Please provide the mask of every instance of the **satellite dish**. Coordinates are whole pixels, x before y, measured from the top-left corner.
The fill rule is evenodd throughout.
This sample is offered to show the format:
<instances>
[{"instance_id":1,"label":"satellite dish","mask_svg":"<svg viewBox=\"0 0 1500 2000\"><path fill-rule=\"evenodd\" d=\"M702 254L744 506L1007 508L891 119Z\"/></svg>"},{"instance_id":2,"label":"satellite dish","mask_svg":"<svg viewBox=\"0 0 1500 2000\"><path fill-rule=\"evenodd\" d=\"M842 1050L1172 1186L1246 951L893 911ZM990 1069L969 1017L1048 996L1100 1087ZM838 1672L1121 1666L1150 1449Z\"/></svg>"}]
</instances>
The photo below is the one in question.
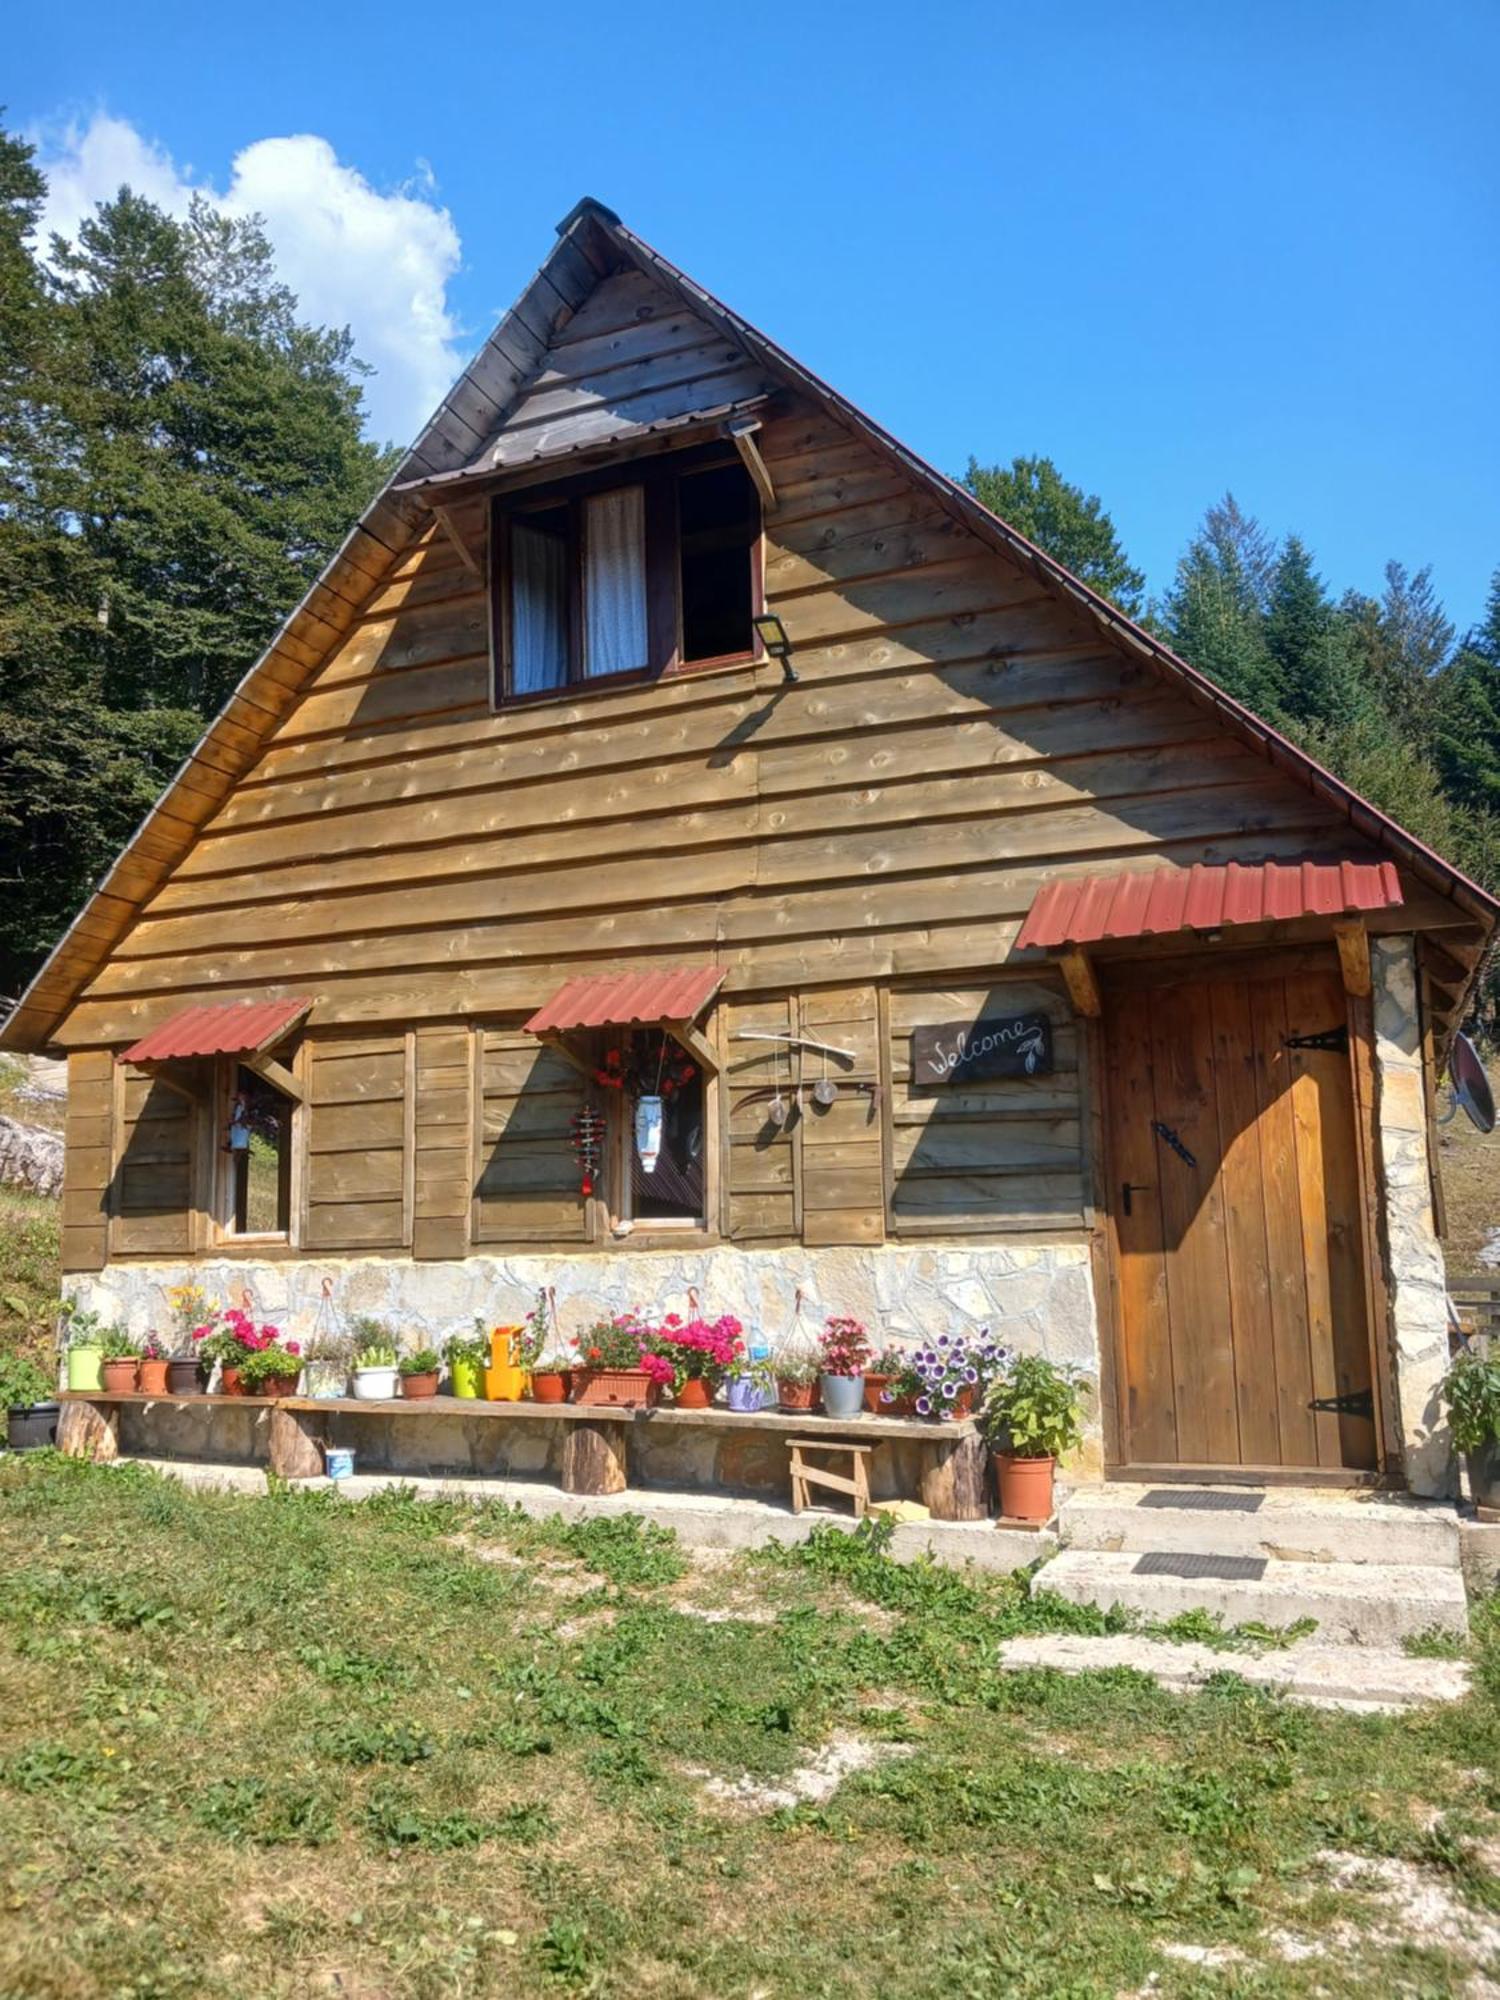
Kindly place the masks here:
<instances>
[{"instance_id":1,"label":"satellite dish","mask_svg":"<svg viewBox=\"0 0 1500 2000\"><path fill-rule=\"evenodd\" d=\"M1489 1081L1479 1057L1470 1039L1461 1032L1456 1034L1450 1051L1449 1072L1455 1101L1482 1134L1493 1133L1496 1123L1496 1107Z\"/></svg>"}]
</instances>

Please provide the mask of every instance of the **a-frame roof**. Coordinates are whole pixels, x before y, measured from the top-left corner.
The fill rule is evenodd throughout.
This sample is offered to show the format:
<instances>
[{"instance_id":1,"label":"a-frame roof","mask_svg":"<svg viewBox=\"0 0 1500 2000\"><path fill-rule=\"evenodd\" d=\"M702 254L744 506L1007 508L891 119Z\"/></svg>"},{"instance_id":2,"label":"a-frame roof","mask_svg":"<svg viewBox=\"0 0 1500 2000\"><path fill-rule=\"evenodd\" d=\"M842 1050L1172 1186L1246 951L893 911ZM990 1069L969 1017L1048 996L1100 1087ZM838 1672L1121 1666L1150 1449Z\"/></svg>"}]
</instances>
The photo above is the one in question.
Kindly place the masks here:
<instances>
[{"instance_id":1,"label":"a-frame roof","mask_svg":"<svg viewBox=\"0 0 1500 2000\"><path fill-rule=\"evenodd\" d=\"M267 650L246 675L49 958L0 1032L0 1047L30 1050L44 1046L96 972L255 759L328 653L347 633L374 585L430 523L432 502L529 467L634 447L660 432L662 442L754 410L774 387L797 390L931 491L950 515L1083 611L1106 633L1218 716L1224 726L1343 814L1353 832L1391 855L1426 886L1451 901L1474 926L1443 987L1444 1014L1460 1013L1480 952L1500 917L1500 903L1202 675L952 481L930 466L645 243L600 203L585 198L559 226L557 243L520 297L487 340ZM618 396L592 422L552 423L546 374L550 338L566 323L572 336L601 280L632 274L681 306L684 350L695 352L691 382L675 399L657 377L653 395L621 414ZM705 386L701 363L705 341L722 349Z\"/></svg>"}]
</instances>

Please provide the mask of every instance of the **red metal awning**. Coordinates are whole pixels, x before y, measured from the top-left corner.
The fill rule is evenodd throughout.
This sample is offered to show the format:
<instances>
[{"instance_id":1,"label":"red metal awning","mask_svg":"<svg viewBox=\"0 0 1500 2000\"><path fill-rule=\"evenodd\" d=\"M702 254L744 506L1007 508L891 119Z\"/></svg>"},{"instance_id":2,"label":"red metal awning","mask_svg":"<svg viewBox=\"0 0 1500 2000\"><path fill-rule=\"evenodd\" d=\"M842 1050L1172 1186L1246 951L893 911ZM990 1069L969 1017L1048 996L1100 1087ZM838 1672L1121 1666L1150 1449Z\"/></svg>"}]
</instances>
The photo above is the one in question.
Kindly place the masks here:
<instances>
[{"instance_id":1,"label":"red metal awning","mask_svg":"<svg viewBox=\"0 0 1500 2000\"><path fill-rule=\"evenodd\" d=\"M229 1055L259 1054L276 1045L313 1006L310 998L295 998L270 1001L239 1000L195 1005L179 1011L120 1055L117 1060L134 1064Z\"/></svg>"},{"instance_id":2,"label":"red metal awning","mask_svg":"<svg viewBox=\"0 0 1500 2000\"><path fill-rule=\"evenodd\" d=\"M1193 930L1208 930L1316 915L1331 916L1398 906L1404 898L1394 863L1345 861L1334 863L1196 865L1190 868L1124 872L1050 882L1038 892L1017 939L1018 947L1053 948Z\"/></svg>"},{"instance_id":3,"label":"red metal awning","mask_svg":"<svg viewBox=\"0 0 1500 2000\"><path fill-rule=\"evenodd\" d=\"M725 975L721 967L666 969L639 973L581 976L567 980L554 996L524 1024L525 1031L538 1035L612 1026L662 1022L693 1022L715 994Z\"/></svg>"}]
</instances>

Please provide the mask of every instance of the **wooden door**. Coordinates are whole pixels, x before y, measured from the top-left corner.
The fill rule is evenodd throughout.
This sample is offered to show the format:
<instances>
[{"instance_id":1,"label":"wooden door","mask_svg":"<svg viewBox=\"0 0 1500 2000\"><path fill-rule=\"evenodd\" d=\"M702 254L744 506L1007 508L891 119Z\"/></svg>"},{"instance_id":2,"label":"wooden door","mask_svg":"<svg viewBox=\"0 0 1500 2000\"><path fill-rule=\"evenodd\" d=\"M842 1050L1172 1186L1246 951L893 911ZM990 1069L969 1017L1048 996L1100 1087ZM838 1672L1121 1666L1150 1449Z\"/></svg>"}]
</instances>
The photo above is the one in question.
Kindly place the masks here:
<instances>
[{"instance_id":1,"label":"wooden door","mask_svg":"<svg viewBox=\"0 0 1500 2000\"><path fill-rule=\"evenodd\" d=\"M1126 1465L1370 1470L1377 1462L1352 1075L1347 1046L1308 1047L1304 1040L1345 1030L1347 1002L1336 970L1257 977L1252 966L1243 976L1110 991L1105 1002L1109 1147L1117 1272L1122 1447Z\"/></svg>"}]
</instances>

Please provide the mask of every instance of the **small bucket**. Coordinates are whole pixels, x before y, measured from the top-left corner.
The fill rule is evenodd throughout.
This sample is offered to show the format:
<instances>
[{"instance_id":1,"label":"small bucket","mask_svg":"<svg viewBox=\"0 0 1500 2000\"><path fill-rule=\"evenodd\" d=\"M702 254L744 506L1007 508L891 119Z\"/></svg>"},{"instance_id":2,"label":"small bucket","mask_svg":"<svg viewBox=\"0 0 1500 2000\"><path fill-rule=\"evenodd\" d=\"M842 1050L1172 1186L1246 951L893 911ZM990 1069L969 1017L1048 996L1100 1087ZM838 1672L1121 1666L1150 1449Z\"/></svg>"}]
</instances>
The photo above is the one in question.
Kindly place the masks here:
<instances>
[{"instance_id":1,"label":"small bucket","mask_svg":"<svg viewBox=\"0 0 1500 2000\"><path fill-rule=\"evenodd\" d=\"M353 1475L355 1455L351 1448L325 1446L324 1451L326 1476L331 1480L347 1479Z\"/></svg>"}]
</instances>

